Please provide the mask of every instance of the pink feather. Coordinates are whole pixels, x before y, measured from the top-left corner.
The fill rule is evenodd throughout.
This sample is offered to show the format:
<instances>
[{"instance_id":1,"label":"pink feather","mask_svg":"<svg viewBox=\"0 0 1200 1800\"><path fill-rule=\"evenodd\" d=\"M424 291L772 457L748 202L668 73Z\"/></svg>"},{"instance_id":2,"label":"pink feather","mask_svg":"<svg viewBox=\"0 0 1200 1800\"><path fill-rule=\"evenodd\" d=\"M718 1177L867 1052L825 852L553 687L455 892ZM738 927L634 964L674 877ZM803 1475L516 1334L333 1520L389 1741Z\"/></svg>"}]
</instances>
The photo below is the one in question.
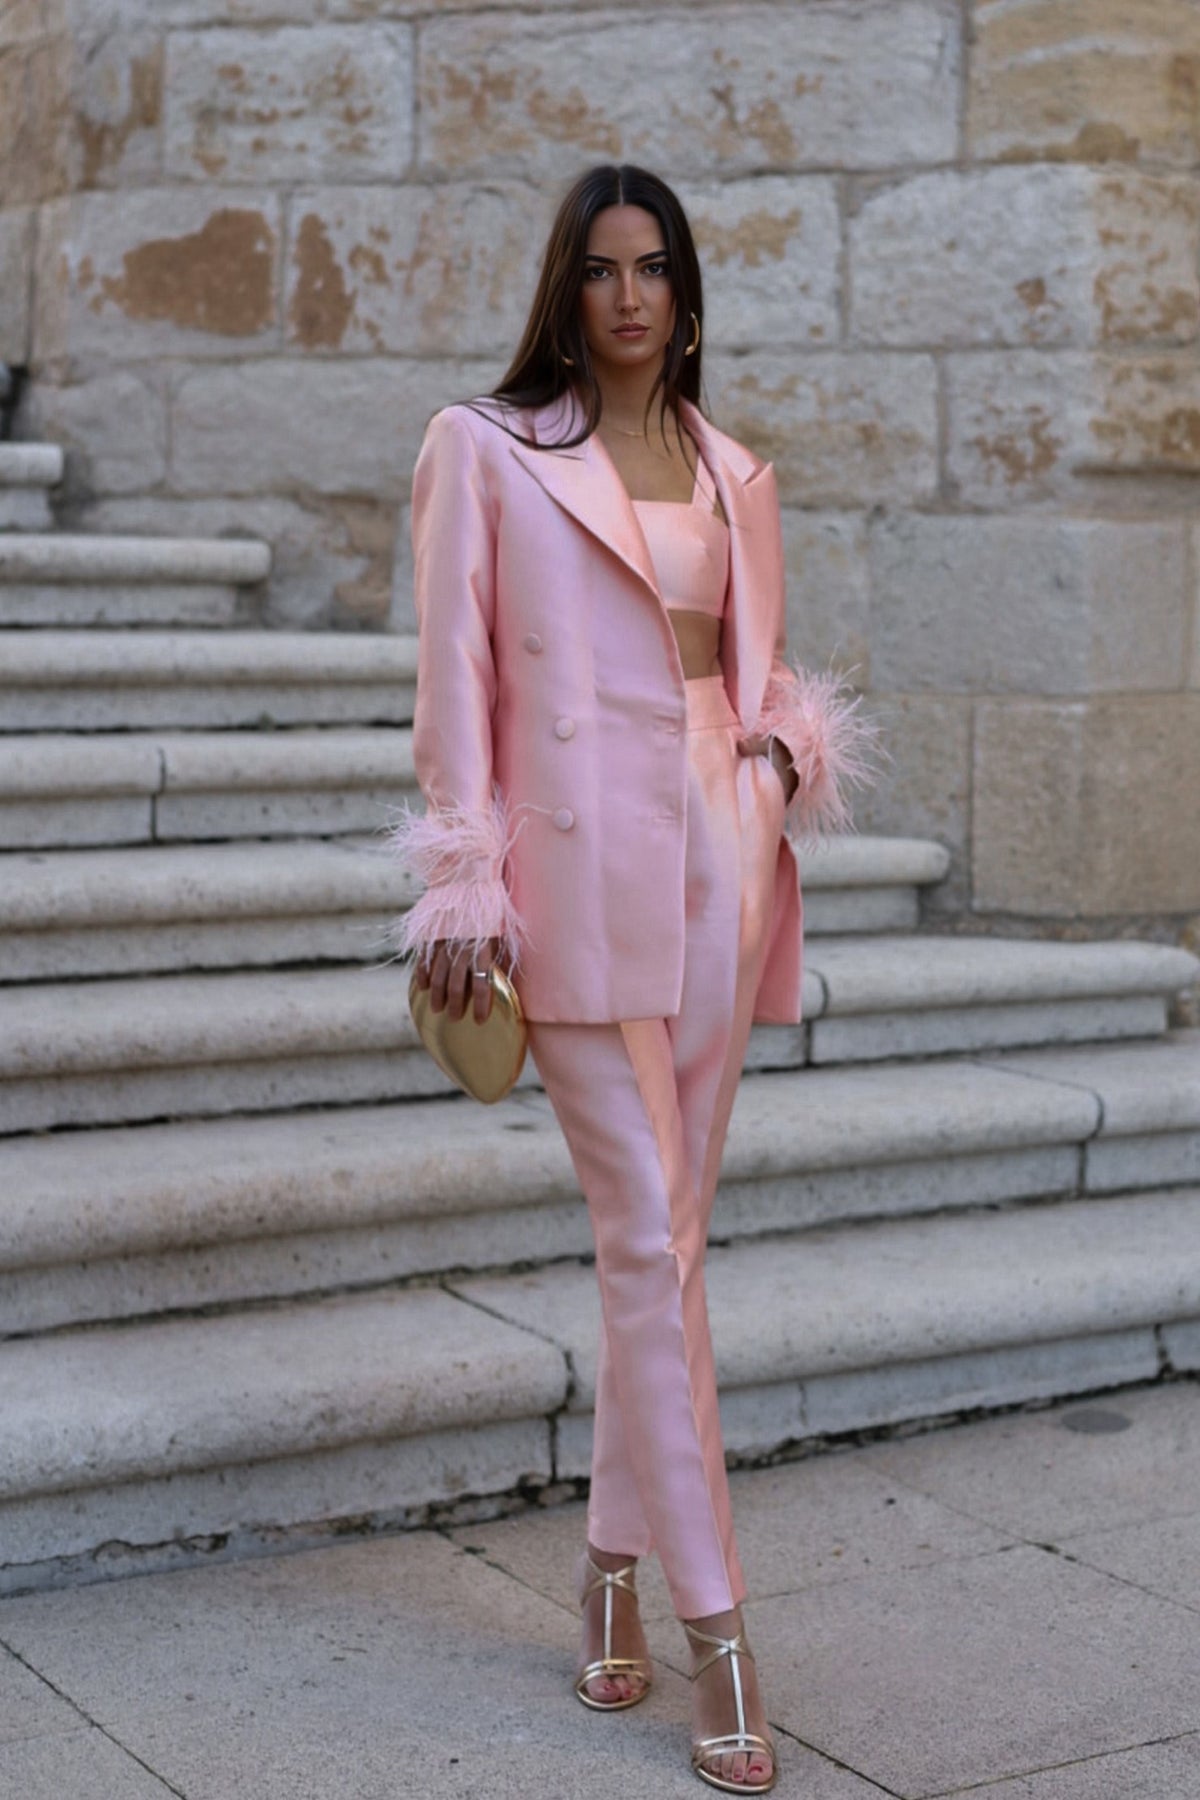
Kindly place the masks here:
<instances>
[{"instance_id":1,"label":"pink feather","mask_svg":"<svg viewBox=\"0 0 1200 1800\"><path fill-rule=\"evenodd\" d=\"M749 735L781 739L791 756L800 783L789 806L788 819L802 837L816 838L853 829L847 789L872 785L877 773L875 758L881 753L878 726L860 717L861 696L853 694L835 672L814 673L798 665L777 664L768 681L761 710Z\"/></svg>"},{"instance_id":2,"label":"pink feather","mask_svg":"<svg viewBox=\"0 0 1200 1800\"><path fill-rule=\"evenodd\" d=\"M431 808L423 814L405 806L397 811L388 828L388 844L409 873L425 888L419 900L391 927L390 940L401 955L414 954L428 963L439 939L470 945L475 954L491 939L499 939L505 965L516 968L524 935L522 921L508 890L505 865L515 835L503 796L497 790L489 807L478 811L459 807Z\"/></svg>"}]
</instances>

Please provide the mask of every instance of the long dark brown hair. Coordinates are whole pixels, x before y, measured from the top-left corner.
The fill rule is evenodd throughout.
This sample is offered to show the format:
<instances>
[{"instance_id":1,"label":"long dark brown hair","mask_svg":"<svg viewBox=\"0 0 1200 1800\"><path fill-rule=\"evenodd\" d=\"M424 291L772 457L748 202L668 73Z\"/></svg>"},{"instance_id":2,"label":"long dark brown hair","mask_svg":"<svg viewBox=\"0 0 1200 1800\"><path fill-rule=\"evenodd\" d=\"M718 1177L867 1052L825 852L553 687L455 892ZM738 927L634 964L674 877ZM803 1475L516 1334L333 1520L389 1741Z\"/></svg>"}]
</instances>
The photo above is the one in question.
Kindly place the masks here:
<instances>
[{"instance_id":1,"label":"long dark brown hair","mask_svg":"<svg viewBox=\"0 0 1200 1800\"><path fill-rule=\"evenodd\" d=\"M590 226L598 213L611 205L635 205L654 216L662 231L667 267L675 302L675 322L646 411L658 396L660 426L683 398L698 405L702 391L700 346L687 354L694 335L702 338L703 308L701 273L690 226L678 197L661 178L634 164L594 166L574 183L562 201L548 239L537 289L519 346L507 371L490 397L509 408L539 408L574 390L582 417L577 429L556 447L578 444L596 429L603 406L581 324L579 306Z\"/></svg>"}]
</instances>

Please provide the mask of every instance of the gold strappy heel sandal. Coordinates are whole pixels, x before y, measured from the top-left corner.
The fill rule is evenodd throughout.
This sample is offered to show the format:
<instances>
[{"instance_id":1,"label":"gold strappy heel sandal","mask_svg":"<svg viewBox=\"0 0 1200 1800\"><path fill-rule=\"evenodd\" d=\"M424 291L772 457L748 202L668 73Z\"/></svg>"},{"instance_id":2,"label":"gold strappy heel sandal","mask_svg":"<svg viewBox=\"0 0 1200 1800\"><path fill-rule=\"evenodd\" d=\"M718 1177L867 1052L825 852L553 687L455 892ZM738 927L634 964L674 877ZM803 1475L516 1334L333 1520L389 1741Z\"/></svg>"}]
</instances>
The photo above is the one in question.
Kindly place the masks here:
<instances>
[{"instance_id":1,"label":"gold strappy heel sandal","mask_svg":"<svg viewBox=\"0 0 1200 1800\"><path fill-rule=\"evenodd\" d=\"M580 1604L584 1606L593 1593L604 1590L604 1627L602 1656L583 1668L576 1681L575 1692L584 1705L594 1710L609 1711L623 1710L639 1703L649 1691L652 1678L650 1664L646 1658L617 1658L612 1655L613 1591L618 1588L636 1598L634 1579L636 1565L632 1563L614 1571L602 1570L585 1551L584 1559L591 1576L582 1593ZM587 1690L587 1683L599 1677L611 1677L615 1675L637 1676L642 1684L639 1691L624 1699L609 1701L594 1698Z\"/></svg>"},{"instance_id":2,"label":"gold strappy heel sandal","mask_svg":"<svg viewBox=\"0 0 1200 1800\"><path fill-rule=\"evenodd\" d=\"M760 1795L768 1793L775 1785L779 1773L776 1752L772 1742L746 1729L744 1699L738 1659L754 1660L743 1631L728 1639L712 1636L684 1623L684 1631L697 1644L711 1647L690 1674L693 1682L721 1658L728 1658L736 1710L736 1728L733 1732L696 1739L692 1749L692 1768L699 1778L720 1791L738 1795ZM771 1774L764 1783L736 1782L715 1774L704 1766L712 1758L740 1753L765 1755L771 1761Z\"/></svg>"}]
</instances>

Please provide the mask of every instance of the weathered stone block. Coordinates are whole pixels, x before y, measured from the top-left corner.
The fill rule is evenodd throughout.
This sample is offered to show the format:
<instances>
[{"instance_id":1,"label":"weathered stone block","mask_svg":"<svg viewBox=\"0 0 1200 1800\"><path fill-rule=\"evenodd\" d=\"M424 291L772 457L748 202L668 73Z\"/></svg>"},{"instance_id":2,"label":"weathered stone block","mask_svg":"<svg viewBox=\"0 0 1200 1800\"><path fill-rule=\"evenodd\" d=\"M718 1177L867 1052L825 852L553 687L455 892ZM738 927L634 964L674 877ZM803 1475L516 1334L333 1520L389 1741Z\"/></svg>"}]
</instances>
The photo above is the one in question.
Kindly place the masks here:
<instances>
[{"instance_id":1,"label":"weathered stone block","mask_svg":"<svg viewBox=\"0 0 1200 1800\"><path fill-rule=\"evenodd\" d=\"M786 356L767 354L748 359L720 358L707 372L719 425L776 464L781 497L790 503L818 507L860 506L882 502L917 503L933 498L937 481L936 376L932 358L889 354Z\"/></svg>"},{"instance_id":2,"label":"weathered stone block","mask_svg":"<svg viewBox=\"0 0 1200 1800\"><path fill-rule=\"evenodd\" d=\"M1183 523L910 515L874 524L869 542L872 597L870 639L872 682L883 689L1084 694L1100 690L1167 689L1181 686L1189 600Z\"/></svg>"},{"instance_id":3,"label":"weathered stone block","mask_svg":"<svg viewBox=\"0 0 1200 1800\"><path fill-rule=\"evenodd\" d=\"M0 46L7 48L43 38L52 33L66 30L68 25L66 9L68 0L8 0L0 20Z\"/></svg>"},{"instance_id":4,"label":"weathered stone block","mask_svg":"<svg viewBox=\"0 0 1200 1800\"><path fill-rule=\"evenodd\" d=\"M35 215L31 209L14 208L0 213L0 361L22 366L28 360L30 341L30 309Z\"/></svg>"},{"instance_id":5,"label":"weathered stone block","mask_svg":"<svg viewBox=\"0 0 1200 1800\"><path fill-rule=\"evenodd\" d=\"M311 361L289 358L200 371L183 378L172 401L172 485L181 493L255 494L301 487L323 494L375 496L395 502L406 491L427 421L437 408L492 387L502 371L497 365L382 360Z\"/></svg>"},{"instance_id":6,"label":"weathered stone block","mask_svg":"<svg viewBox=\"0 0 1200 1800\"><path fill-rule=\"evenodd\" d=\"M872 167L943 160L955 155L961 9L947 0L898 0L883 13L876 7L818 0L802 7L752 6L737 11L735 33L725 10L594 19L561 14L527 17L478 13L468 34L458 17L434 20L421 27L419 161L429 171L485 174L518 173L560 179L598 159L631 160L654 167L733 173L815 166Z\"/></svg>"},{"instance_id":7,"label":"weathered stone block","mask_svg":"<svg viewBox=\"0 0 1200 1800\"><path fill-rule=\"evenodd\" d=\"M394 25L347 30L339 27L281 28L266 33L237 29L174 33L168 40L164 147L166 172L174 178L230 182L383 180L403 175L411 159L412 113L412 41L409 27Z\"/></svg>"},{"instance_id":8,"label":"weathered stone block","mask_svg":"<svg viewBox=\"0 0 1200 1800\"><path fill-rule=\"evenodd\" d=\"M1200 691L1200 577L1192 583L1190 644L1191 648L1190 667L1187 677L1187 684L1191 689ZM1193 570L1200 570L1200 526L1193 529Z\"/></svg>"},{"instance_id":9,"label":"weathered stone block","mask_svg":"<svg viewBox=\"0 0 1200 1800\"><path fill-rule=\"evenodd\" d=\"M63 33L37 38L0 50L0 192L6 207L38 203L63 192L67 186L70 136L70 99L73 52L70 38Z\"/></svg>"},{"instance_id":10,"label":"weathered stone block","mask_svg":"<svg viewBox=\"0 0 1200 1800\"><path fill-rule=\"evenodd\" d=\"M476 187L464 183L432 186L342 188L297 195L290 210L285 335L292 346L320 351L450 354L478 351L510 352L519 338L538 274L538 250L550 224L546 198L523 185Z\"/></svg>"},{"instance_id":11,"label":"weathered stone block","mask_svg":"<svg viewBox=\"0 0 1200 1800\"><path fill-rule=\"evenodd\" d=\"M153 21L161 29L198 25L234 26L244 24L312 23L323 11L322 0L154 0L152 11ZM110 32L145 26L151 11L144 0L64 0L70 8L73 27L80 32Z\"/></svg>"},{"instance_id":12,"label":"weathered stone block","mask_svg":"<svg viewBox=\"0 0 1200 1800\"><path fill-rule=\"evenodd\" d=\"M831 666L855 671L857 681L865 687L870 681L868 625L870 604L865 521L861 515L833 513L822 515L787 508L782 516L788 595L787 615L789 648L812 668Z\"/></svg>"},{"instance_id":13,"label":"weathered stone block","mask_svg":"<svg viewBox=\"0 0 1200 1800\"><path fill-rule=\"evenodd\" d=\"M974 758L975 902L977 908L1056 916L1195 911L1200 904L1200 697L1196 694L1103 697L1089 702L982 701L977 708Z\"/></svg>"},{"instance_id":14,"label":"weathered stone block","mask_svg":"<svg viewBox=\"0 0 1200 1800\"><path fill-rule=\"evenodd\" d=\"M702 263L705 288L705 326L709 343L756 347L832 343L838 339L841 241L837 196L832 178L762 177L683 191Z\"/></svg>"},{"instance_id":15,"label":"weathered stone block","mask_svg":"<svg viewBox=\"0 0 1200 1800\"><path fill-rule=\"evenodd\" d=\"M1170 477L1194 478L1200 471L1200 366L1192 356L1115 357L1064 351L1053 355L1024 351L956 355L947 358L948 472L959 497L974 505L1004 508L1016 502L1057 498L1092 500L1106 509L1117 499L1145 506L1168 494Z\"/></svg>"},{"instance_id":16,"label":"weathered stone block","mask_svg":"<svg viewBox=\"0 0 1200 1800\"><path fill-rule=\"evenodd\" d=\"M39 358L66 357L80 364L172 356L206 356L277 347L279 339L279 285L280 203L265 193L152 189L134 194L88 194L55 207L42 228L37 326Z\"/></svg>"},{"instance_id":17,"label":"weathered stone block","mask_svg":"<svg viewBox=\"0 0 1200 1800\"><path fill-rule=\"evenodd\" d=\"M929 173L867 194L849 229L853 334L862 341L897 345L997 343L1073 343L1195 339L1200 316L1200 195L1191 181L1063 167L1041 167Z\"/></svg>"},{"instance_id":18,"label":"weathered stone block","mask_svg":"<svg viewBox=\"0 0 1200 1800\"><path fill-rule=\"evenodd\" d=\"M963 904L966 892L967 850L970 825L970 785L971 701L953 696L913 696L872 691L864 702L864 709L878 722L888 758L874 787L854 799L855 822L860 832L935 838L950 850L953 860L947 880L929 891L928 900L935 909L952 911Z\"/></svg>"},{"instance_id":19,"label":"weathered stone block","mask_svg":"<svg viewBox=\"0 0 1200 1800\"><path fill-rule=\"evenodd\" d=\"M1196 108L1200 73L1200 14L1191 0L1027 0L1015 7L1006 0L976 0L967 120L969 149L978 158L1025 160L1040 158L1093 162L1141 160L1191 166L1200 154L1200 109Z\"/></svg>"},{"instance_id":20,"label":"weathered stone block","mask_svg":"<svg viewBox=\"0 0 1200 1800\"><path fill-rule=\"evenodd\" d=\"M78 43L72 74L71 133L71 183L73 188L150 185L160 174L164 47L158 31L125 31L94 41ZM143 7L140 23L149 23L149 16ZM153 22L161 26L156 9Z\"/></svg>"},{"instance_id":21,"label":"weathered stone block","mask_svg":"<svg viewBox=\"0 0 1200 1800\"><path fill-rule=\"evenodd\" d=\"M29 421L36 434L63 445L71 454L73 482L94 494L130 493L159 485L166 469L166 406L161 383L156 376L143 379L126 369L61 388L41 381L33 386L29 402Z\"/></svg>"}]
</instances>

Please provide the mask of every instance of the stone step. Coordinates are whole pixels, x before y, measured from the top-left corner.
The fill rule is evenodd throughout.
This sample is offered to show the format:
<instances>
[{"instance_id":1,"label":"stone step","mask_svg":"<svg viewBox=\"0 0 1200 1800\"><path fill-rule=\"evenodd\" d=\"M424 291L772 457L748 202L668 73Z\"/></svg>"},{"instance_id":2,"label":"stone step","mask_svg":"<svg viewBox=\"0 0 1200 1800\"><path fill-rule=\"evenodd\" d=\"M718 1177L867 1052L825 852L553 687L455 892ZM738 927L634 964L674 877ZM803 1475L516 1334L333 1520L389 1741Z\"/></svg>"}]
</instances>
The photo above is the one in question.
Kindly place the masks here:
<instances>
[{"instance_id":1,"label":"stone step","mask_svg":"<svg viewBox=\"0 0 1200 1800\"><path fill-rule=\"evenodd\" d=\"M28 853L0 854L0 981L61 980L69 977L237 968L294 963L377 961L388 954L388 924L414 900L414 887L381 840L341 838Z\"/></svg>"},{"instance_id":2,"label":"stone step","mask_svg":"<svg viewBox=\"0 0 1200 1800\"><path fill-rule=\"evenodd\" d=\"M590 1250L590 1233L565 1146L544 1096L525 1090L492 1110L454 1099L67 1133L0 1142L0 1337L92 1321L377 1285L383 1282L579 1257ZM939 1062L747 1075L732 1122L713 1225L713 1241L732 1242L846 1222L993 1206L1013 1201L1200 1183L1200 1031L1147 1044L1019 1053L978 1062Z\"/></svg>"},{"instance_id":3,"label":"stone step","mask_svg":"<svg viewBox=\"0 0 1200 1800\"><path fill-rule=\"evenodd\" d=\"M387 924L414 899L415 890L378 836L362 839L223 843L0 854L0 980L14 981L323 961L366 961L385 955ZM806 857L807 927L810 936L831 930L891 928L916 923L919 885L940 879L949 858L941 846L916 840L846 839Z\"/></svg>"},{"instance_id":4,"label":"stone step","mask_svg":"<svg viewBox=\"0 0 1200 1800\"><path fill-rule=\"evenodd\" d=\"M406 1004L407 970L389 967L158 976L102 981L33 983L8 989L0 1015L0 1131L9 1132L320 1104L348 1104L445 1092L443 1080L417 1046ZM761 1028L752 1045L752 1064L762 1067L879 1059L885 1043L891 1056L1160 1035L1166 1028L1168 997L1200 973L1198 960L1178 949L1139 943L1069 944L898 936L817 940L809 947L805 1026Z\"/></svg>"},{"instance_id":5,"label":"stone step","mask_svg":"<svg viewBox=\"0 0 1200 1800\"><path fill-rule=\"evenodd\" d=\"M0 632L0 714L6 731L83 731L169 727L251 727L263 725L410 724L415 693L416 640L408 637L340 632L200 631L45 631Z\"/></svg>"},{"instance_id":6,"label":"stone step","mask_svg":"<svg viewBox=\"0 0 1200 1800\"><path fill-rule=\"evenodd\" d=\"M378 829L391 806L414 786L410 730L380 726L247 732L110 733L13 736L4 741L0 770L0 849L306 835L317 836Z\"/></svg>"},{"instance_id":7,"label":"stone step","mask_svg":"<svg viewBox=\"0 0 1200 1800\"><path fill-rule=\"evenodd\" d=\"M47 489L58 485L63 477L65 462L64 450L58 445L39 443L0 442L0 489Z\"/></svg>"},{"instance_id":8,"label":"stone step","mask_svg":"<svg viewBox=\"0 0 1200 1800\"><path fill-rule=\"evenodd\" d=\"M942 845L928 840L847 835L827 840L800 853L804 893L804 924L806 938L836 934L911 931L917 926L920 914L920 890L943 881L949 870L950 854Z\"/></svg>"},{"instance_id":9,"label":"stone step","mask_svg":"<svg viewBox=\"0 0 1200 1800\"><path fill-rule=\"evenodd\" d=\"M1200 959L1179 948L1129 941L1083 943L960 936L881 936L822 939L808 963L822 983L823 1001L820 1016L812 1014L810 1062L829 1064L1067 1042L1091 1042L1159 1034L1165 1029L1170 1000L1200 978Z\"/></svg>"},{"instance_id":10,"label":"stone step","mask_svg":"<svg viewBox=\"0 0 1200 1800\"><path fill-rule=\"evenodd\" d=\"M878 1221L715 1249L709 1263L710 1312L721 1381L725 1443L733 1454L759 1456L809 1438L1151 1379L1166 1367L1200 1369L1200 1186L978 1213ZM566 1416L557 1420L555 1477L582 1478L589 1468L599 1306L593 1270L571 1265L449 1283L447 1289L502 1321L550 1340L563 1350L574 1378Z\"/></svg>"},{"instance_id":11,"label":"stone step","mask_svg":"<svg viewBox=\"0 0 1200 1800\"><path fill-rule=\"evenodd\" d=\"M38 1580L38 1565L70 1557L83 1569L115 1542L130 1560L144 1547L224 1536L238 1544L340 1519L397 1521L468 1500L472 1503L581 1476L587 1469L598 1309L592 1270L565 1264L532 1272L212 1316L70 1331L0 1344L0 1581L10 1590ZM1200 1189L846 1226L712 1251L709 1288L727 1442L733 1454L760 1455L817 1436L1149 1379L1164 1368L1200 1368Z\"/></svg>"},{"instance_id":12,"label":"stone step","mask_svg":"<svg viewBox=\"0 0 1200 1800\"><path fill-rule=\"evenodd\" d=\"M236 618L239 588L265 581L271 566L271 548L264 542L247 539L182 539L34 532L7 532L0 536L0 624L30 626L187 624L226 625Z\"/></svg>"},{"instance_id":13,"label":"stone step","mask_svg":"<svg viewBox=\"0 0 1200 1800\"><path fill-rule=\"evenodd\" d=\"M49 529L53 522L47 493L63 479L64 456L60 447L51 445L0 443L0 531L39 532Z\"/></svg>"}]
</instances>

